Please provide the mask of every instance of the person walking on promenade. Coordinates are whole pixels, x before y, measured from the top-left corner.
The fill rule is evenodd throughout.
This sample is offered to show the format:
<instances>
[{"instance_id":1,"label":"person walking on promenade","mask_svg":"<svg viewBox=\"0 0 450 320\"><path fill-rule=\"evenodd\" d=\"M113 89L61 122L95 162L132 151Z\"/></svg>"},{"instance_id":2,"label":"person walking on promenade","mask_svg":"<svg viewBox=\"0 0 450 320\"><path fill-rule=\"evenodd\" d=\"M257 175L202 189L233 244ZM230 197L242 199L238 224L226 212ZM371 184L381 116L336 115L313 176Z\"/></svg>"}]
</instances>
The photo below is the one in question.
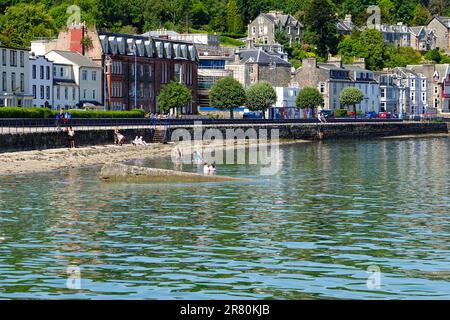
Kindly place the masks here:
<instances>
[{"instance_id":1,"label":"person walking on promenade","mask_svg":"<svg viewBox=\"0 0 450 320\"><path fill-rule=\"evenodd\" d=\"M69 144L69 148L75 148L75 132L71 125L67 131Z\"/></svg>"}]
</instances>

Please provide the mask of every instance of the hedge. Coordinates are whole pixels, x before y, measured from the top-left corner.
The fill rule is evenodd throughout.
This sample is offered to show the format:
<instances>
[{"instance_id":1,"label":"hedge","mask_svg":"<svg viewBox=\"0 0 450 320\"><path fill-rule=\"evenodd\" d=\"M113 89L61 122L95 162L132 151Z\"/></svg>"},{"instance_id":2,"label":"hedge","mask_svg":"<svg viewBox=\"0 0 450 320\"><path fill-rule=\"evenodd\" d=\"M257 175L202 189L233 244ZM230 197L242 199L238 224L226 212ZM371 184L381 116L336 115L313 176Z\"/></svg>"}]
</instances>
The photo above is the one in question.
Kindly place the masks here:
<instances>
[{"instance_id":1,"label":"hedge","mask_svg":"<svg viewBox=\"0 0 450 320\"><path fill-rule=\"evenodd\" d=\"M346 109L336 109L335 111L335 115L338 117L343 117L348 116L348 110Z\"/></svg>"},{"instance_id":2,"label":"hedge","mask_svg":"<svg viewBox=\"0 0 450 320\"><path fill-rule=\"evenodd\" d=\"M55 118L58 112L47 108L33 108L11 107L0 107L0 118ZM143 110L123 111L94 111L72 110L65 111L71 113L71 118L142 118L145 116L145 112Z\"/></svg>"}]
</instances>

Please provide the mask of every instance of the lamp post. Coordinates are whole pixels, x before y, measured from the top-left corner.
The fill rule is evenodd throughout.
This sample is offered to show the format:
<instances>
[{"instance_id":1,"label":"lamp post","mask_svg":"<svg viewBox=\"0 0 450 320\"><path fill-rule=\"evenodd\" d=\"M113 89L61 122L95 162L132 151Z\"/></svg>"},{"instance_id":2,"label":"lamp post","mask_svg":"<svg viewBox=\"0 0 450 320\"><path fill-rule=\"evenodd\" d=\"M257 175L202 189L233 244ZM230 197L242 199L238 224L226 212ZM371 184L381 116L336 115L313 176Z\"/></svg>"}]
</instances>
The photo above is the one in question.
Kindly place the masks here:
<instances>
[{"instance_id":1,"label":"lamp post","mask_svg":"<svg viewBox=\"0 0 450 320\"><path fill-rule=\"evenodd\" d=\"M105 107L105 111L110 110L110 98L108 82L108 75L110 74L111 70L111 60L110 56L105 56L104 76L104 88L105 104L104 109Z\"/></svg>"}]
</instances>

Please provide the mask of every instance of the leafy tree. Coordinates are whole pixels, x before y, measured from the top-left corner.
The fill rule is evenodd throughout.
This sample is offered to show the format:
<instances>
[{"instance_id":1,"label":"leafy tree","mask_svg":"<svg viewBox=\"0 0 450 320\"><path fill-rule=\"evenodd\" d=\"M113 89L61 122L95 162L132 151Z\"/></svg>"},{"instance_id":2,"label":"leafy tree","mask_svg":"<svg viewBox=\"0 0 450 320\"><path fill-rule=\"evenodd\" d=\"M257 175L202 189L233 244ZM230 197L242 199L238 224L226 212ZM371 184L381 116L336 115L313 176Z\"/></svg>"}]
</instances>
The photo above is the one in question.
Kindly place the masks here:
<instances>
[{"instance_id":1,"label":"leafy tree","mask_svg":"<svg viewBox=\"0 0 450 320\"><path fill-rule=\"evenodd\" d=\"M234 33L238 33L242 32L243 26L242 16L240 14L238 6L236 0L229 0L228 2L226 12L227 10L227 15L226 19L227 23L227 28L229 32Z\"/></svg>"},{"instance_id":2,"label":"leafy tree","mask_svg":"<svg viewBox=\"0 0 450 320\"><path fill-rule=\"evenodd\" d=\"M247 105L250 110L255 111L263 111L263 115L265 118L265 112L276 103L277 97L275 90L269 82L262 81L251 86L247 91Z\"/></svg>"},{"instance_id":3,"label":"leafy tree","mask_svg":"<svg viewBox=\"0 0 450 320\"><path fill-rule=\"evenodd\" d=\"M290 40L286 33L282 30L281 29L277 29L275 32L275 41L286 48L290 46Z\"/></svg>"},{"instance_id":4,"label":"leafy tree","mask_svg":"<svg viewBox=\"0 0 450 320\"><path fill-rule=\"evenodd\" d=\"M296 99L296 105L298 108L305 109L310 109L314 114L314 109L323 104L324 100L323 96L319 91L317 88L308 87L304 87L299 94Z\"/></svg>"},{"instance_id":5,"label":"leafy tree","mask_svg":"<svg viewBox=\"0 0 450 320\"><path fill-rule=\"evenodd\" d=\"M51 37L55 35L57 31L52 17L46 12L45 7L41 4L31 4L22 3L8 7L6 10L2 24L0 34L0 40L4 45L16 47L29 47L32 40L33 40L37 37Z\"/></svg>"},{"instance_id":6,"label":"leafy tree","mask_svg":"<svg viewBox=\"0 0 450 320\"><path fill-rule=\"evenodd\" d=\"M348 87L341 91L340 98L339 98L341 106L346 107L348 107L353 106L353 110L356 117L356 105L362 102L364 98L364 94L358 88L352 87Z\"/></svg>"},{"instance_id":7,"label":"leafy tree","mask_svg":"<svg viewBox=\"0 0 450 320\"><path fill-rule=\"evenodd\" d=\"M309 31L315 35L316 41L312 44L316 45L318 55L325 58L330 52L335 53L337 46L338 39L337 38L337 17L334 10L332 2L329 0L312 0L307 8L306 7L304 20L306 27Z\"/></svg>"},{"instance_id":8,"label":"leafy tree","mask_svg":"<svg viewBox=\"0 0 450 320\"><path fill-rule=\"evenodd\" d=\"M246 101L246 94L244 89L238 81L231 77L226 77L216 82L211 88L209 96L211 104L215 107L221 109L230 111L230 118L234 117L233 113L233 109L245 105Z\"/></svg>"},{"instance_id":9,"label":"leafy tree","mask_svg":"<svg viewBox=\"0 0 450 320\"><path fill-rule=\"evenodd\" d=\"M371 70L380 70L384 67L385 59L385 44L383 36L378 30L372 29L365 29L359 36L346 36L340 43L338 47L338 51L345 59L350 60L354 57L361 57L366 59L366 67Z\"/></svg>"},{"instance_id":10,"label":"leafy tree","mask_svg":"<svg viewBox=\"0 0 450 320\"><path fill-rule=\"evenodd\" d=\"M429 10L432 15L442 15L445 10L448 6L448 1L446 0L429 0L428 7Z\"/></svg>"},{"instance_id":11,"label":"leafy tree","mask_svg":"<svg viewBox=\"0 0 450 320\"><path fill-rule=\"evenodd\" d=\"M158 97L158 104L160 109L163 113L167 113L171 110L177 110L185 107L188 103L192 102L192 93L190 89L183 84L178 82L172 81L162 87L160 93Z\"/></svg>"},{"instance_id":12,"label":"leafy tree","mask_svg":"<svg viewBox=\"0 0 450 320\"><path fill-rule=\"evenodd\" d=\"M415 9L414 16L413 21L412 19L412 24L416 26L420 26L425 25L430 21L432 17L430 13L426 7L421 4L418 4Z\"/></svg>"},{"instance_id":13,"label":"leafy tree","mask_svg":"<svg viewBox=\"0 0 450 320\"><path fill-rule=\"evenodd\" d=\"M399 67L406 67L407 65L418 64L422 63L422 55L410 47L396 47L393 45L387 45L384 53L385 59L384 67L392 68Z\"/></svg>"}]
</instances>

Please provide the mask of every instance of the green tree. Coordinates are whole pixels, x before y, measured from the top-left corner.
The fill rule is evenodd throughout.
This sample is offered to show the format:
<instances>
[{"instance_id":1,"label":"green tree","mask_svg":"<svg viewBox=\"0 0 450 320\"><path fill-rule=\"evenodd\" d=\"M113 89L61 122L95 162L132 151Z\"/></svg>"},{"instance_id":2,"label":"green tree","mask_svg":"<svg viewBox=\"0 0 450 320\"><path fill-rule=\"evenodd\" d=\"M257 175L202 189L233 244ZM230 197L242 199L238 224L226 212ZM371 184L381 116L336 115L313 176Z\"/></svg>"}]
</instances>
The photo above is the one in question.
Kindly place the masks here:
<instances>
[{"instance_id":1,"label":"green tree","mask_svg":"<svg viewBox=\"0 0 450 320\"><path fill-rule=\"evenodd\" d=\"M265 119L265 114L266 110L273 106L276 102L277 98L276 92L270 83L265 81L262 81L251 86L247 91L247 106L250 110L255 111L262 111Z\"/></svg>"},{"instance_id":2,"label":"green tree","mask_svg":"<svg viewBox=\"0 0 450 320\"><path fill-rule=\"evenodd\" d=\"M352 87L348 87L341 91L340 98L339 98L341 106L346 107L347 107L353 106L353 110L355 117L356 115L356 105L362 102L364 98L364 94L358 88Z\"/></svg>"},{"instance_id":3,"label":"green tree","mask_svg":"<svg viewBox=\"0 0 450 320\"><path fill-rule=\"evenodd\" d=\"M171 110L178 111L192 101L192 93L190 89L183 84L178 82L172 81L162 87L160 93L158 97L158 104L160 109L163 113L167 113Z\"/></svg>"},{"instance_id":4,"label":"green tree","mask_svg":"<svg viewBox=\"0 0 450 320\"><path fill-rule=\"evenodd\" d=\"M44 5L40 4L31 4L22 3L8 7L3 18L0 33L0 41L4 44L2 45L17 47L29 47L32 40L38 37L53 37L56 33L56 29L55 24L51 16L46 11Z\"/></svg>"},{"instance_id":5,"label":"green tree","mask_svg":"<svg viewBox=\"0 0 450 320\"><path fill-rule=\"evenodd\" d=\"M313 33L317 39L314 44L317 48L318 55L322 57L327 57L329 53L335 53L336 51L338 41L337 34L337 19L332 2L329 0L311 0L310 4L306 8L304 17L305 25L309 32Z\"/></svg>"},{"instance_id":6,"label":"green tree","mask_svg":"<svg viewBox=\"0 0 450 320\"><path fill-rule=\"evenodd\" d=\"M238 81L231 77L226 77L216 82L211 88L209 96L211 104L215 107L221 109L230 111L230 118L234 118L233 109L243 106L246 102L246 94L244 89Z\"/></svg>"},{"instance_id":7,"label":"green tree","mask_svg":"<svg viewBox=\"0 0 450 320\"><path fill-rule=\"evenodd\" d=\"M290 40L286 33L282 30L281 29L277 29L275 32L275 40L278 44L282 45L286 48L288 48L290 45Z\"/></svg>"},{"instance_id":8,"label":"green tree","mask_svg":"<svg viewBox=\"0 0 450 320\"><path fill-rule=\"evenodd\" d=\"M424 58L427 60L433 61L438 64L440 63L442 59L441 54L437 48L434 49L429 51L425 54Z\"/></svg>"},{"instance_id":9,"label":"green tree","mask_svg":"<svg viewBox=\"0 0 450 320\"><path fill-rule=\"evenodd\" d=\"M386 45L384 53L385 58L384 67L390 68L401 67L406 67L407 65L420 64L422 61L422 55L411 47L395 47L395 45Z\"/></svg>"},{"instance_id":10,"label":"green tree","mask_svg":"<svg viewBox=\"0 0 450 320\"><path fill-rule=\"evenodd\" d=\"M448 6L448 1L446 0L429 0L428 7L429 10L431 14L436 15L442 15L445 10Z\"/></svg>"},{"instance_id":11,"label":"green tree","mask_svg":"<svg viewBox=\"0 0 450 320\"><path fill-rule=\"evenodd\" d=\"M228 31L232 33L238 33L242 32L243 26L243 21L236 0L229 0L227 4L227 8L226 10L227 14L226 18Z\"/></svg>"},{"instance_id":12,"label":"green tree","mask_svg":"<svg viewBox=\"0 0 450 320\"><path fill-rule=\"evenodd\" d=\"M412 24L416 26L422 26L428 24L432 17L430 13L426 7L421 4L418 4L415 9L414 13L414 17L412 21Z\"/></svg>"},{"instance_id":13,"label":"green tree","mask_svg":"<svg viewBox=\"0 0 450 320\"><path fill-rule=\"evenodd\" d=\"M313 114L316 107L323 105L324 100L323 96L319 91L317 88L308 87L304 87L299 94L296 99L296 105L298 108L305 109L310 109Z\"/></svg>"},{"instance_id":14,"label":"green tree","mask_svg":"<svg viewBox=\"0 0 450 320\"><path fill-rule=\"evenodd\" d=\"M338 47L338 52L348 61L355 57L361 57L366 59L366 67L371 70L381 70L384 66L386 58L385 53L386 48L383 36L378 30L372 29L365 29L361 34L354 36L346 36L340 43Z\"/></svg>"}]
</instances>

